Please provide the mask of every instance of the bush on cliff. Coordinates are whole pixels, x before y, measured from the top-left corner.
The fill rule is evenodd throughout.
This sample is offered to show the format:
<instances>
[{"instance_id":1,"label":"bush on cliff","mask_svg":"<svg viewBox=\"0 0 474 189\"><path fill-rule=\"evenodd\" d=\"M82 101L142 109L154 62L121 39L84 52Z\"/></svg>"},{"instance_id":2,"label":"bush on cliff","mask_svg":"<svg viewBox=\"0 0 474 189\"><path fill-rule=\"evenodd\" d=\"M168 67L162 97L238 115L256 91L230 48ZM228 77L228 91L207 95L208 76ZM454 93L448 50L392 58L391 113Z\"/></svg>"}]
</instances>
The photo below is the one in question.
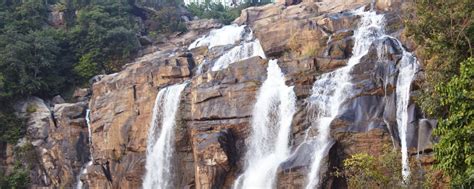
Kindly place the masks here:
<instances>
[{"instance_id":1,"label":"bush on cliff","mask_svg":"<svg viewBox=\"0 0 474 189\"><path fill-rule=\"evenodd\" d=\"M10 174L6 175L0 171L0 188L11 189L27 189L30 182L28 170L24 168L21 164L17 162L15 165L14 169L12 170Z\"/></svg>"},{"instance_id":2,"label":"bush on cliff","mask_svg":"<svg viewBox=\"0 0 474 189\"><path fill-rule=\"evenodd\" d=\"M392 148L391 146L385 145L380 155L371 155L363 152L354 154L343 161L343 170L336 170L333 174L337 177L345 178L349 188L363 189L364 188L405 188L409 186L408 188L430 188L437 187L443 181L435 180L436 173L432 170L424 170L419 161L417 160L410 160L410 166L411 174L408 181L403 181L401 172L402 170L401 155L400 151Z\"/></svg>"}]
</instances>

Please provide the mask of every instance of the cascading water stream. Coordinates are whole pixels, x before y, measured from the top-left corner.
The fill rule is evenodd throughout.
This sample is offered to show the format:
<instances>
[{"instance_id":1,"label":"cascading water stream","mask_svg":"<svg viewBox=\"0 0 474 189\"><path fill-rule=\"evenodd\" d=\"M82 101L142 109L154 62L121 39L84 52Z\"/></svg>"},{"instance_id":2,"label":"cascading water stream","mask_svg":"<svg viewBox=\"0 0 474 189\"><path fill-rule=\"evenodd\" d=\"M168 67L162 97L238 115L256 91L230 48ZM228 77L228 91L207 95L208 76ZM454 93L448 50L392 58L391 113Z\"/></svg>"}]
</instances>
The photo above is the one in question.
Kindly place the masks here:
<instances>
[{"instance_id":1,"label":"cascading water stream","mask_svg":"<svg viewBox=\"0 0 474 189\"><path fill-rule=\"evenodd\" d=\"M235 181L234 188L259 188L263 189L268 188L273 188L275 182L277 169L282 162L288 158L290 149L289 142L291 130L291 124L296 108L296 97L292 87L286 86L284 75L277 63L277 60L270 60L267 69L267 78L259 90L257 97L256 103L253 110L252 119L252 127L249 148L245 156L246 162L245 172Z\"/></svg>"},{"instance_id":2,"label":"cascading water stream","mask_svg":"<svg viewBox=\"0 0 474 189\"><path fill-rule=\"evenodd\" d=\"M81 176L85 174L87 174L87 168L93 164L92 144L92 136L90 120L90 111L88 108L86 111L86 118L85 116L87 126L88 128L88 139L90 155L90 159L89 162L88 162L81 167L80 173L77 177L76 179L77 179L76 189L82 189L83 187L83 183L80 179Z\"/></svg>"},{"instance_id":3,"label":"cascading water stream","mask_svg":"<svg viewBox=\"0 0 474 189\"><path fill-rule=\"evenodd\" d=\"M199 47L204 46L208 46L208 49L218 46L230 45L235 43L241 40L243 35L245 34L245 25L239 26L235 24L231 24L233 25L228 25L218 29L214 29L209 32L209 34L199 38L189 45L188 50Z\"/></svg>"},{"instance_id":4,"label":"cascading water stream","mask_svg":"<svg viewBox=\"0 0 474 189\"><path fill-rule=\"evenodd\" d=\"M172 162L171 162L174 151L174 133L176 122L176 114L178 111L181 93L189 82L185 82L183 83L174 85L161 89L157 95L153 109L152 120L150 124L150 129L148 135L146 161L146 173L144 178L143 187L145 189L164 189L173 188L173 177Z\"/></svg>"},{"instance_id":5,"label":"cascading water stream","mask_svg":"<svg viewBox=\"0 0 474 189\"><path fill-rule=\"evenodd\" d=\"M368 53L370 45L384 34L384 27L385 23L383 15L378 15L373 11L365 11L363 6L352 13L361 16L361 21L358 27L354 32L354 46L352 56L349 60L346 66L329 73L324 74L314 83L310 100L311 108L315 109L316 115L313 123L317 126L318 132L316 138L308 142L312 144L314 148L314 152L310 172L308 175L307 189L312 189L320 185L320 176L319 174L322 161L332 142L330 135L330 124L338 114L340 108L344 101L353 95L353 90L350 73L352 68L359 63L361 58Z\"/></svg>"},{"instance_id":6,"label":"cascading water stream","mask_svg":"<svg viewBox=\"0 0 474 189\"><path fill-rule=\"evenodd\" d=\"M410 97L410 89L411 84L414 79L415 75L418 70L418 64L416 58L410 53L405 50L402 45L400 41L395 39L397 41L403 52L402 57L398 64L399 68L399 72L397 80L396 94L397 100L397 124L400 137L402 158L402 173L403 179L406 183L409 181L410 171L408 156L407 134L408 122L408 109Z\"/></svg>"},{"instance_id":7,"label":"cascading water stream","mask_svg":"<svg viewBox=\"0 0 474 189\"><path fill-rule=\"evenodd\" d=\"M267 58L266 57L263 50L261 45L258 39L255 40L250 42L246 42L240 45L233 48L218 58L211 70L213 71L217 71L226 68L232 63L242 60L250 58L250 57L259 56L263 58Z\"/></svg>"},{"instance_id":8,"label":"cascading water stream","mask_svg":"<svg viewBox=\"0 0 474 189\"><path fill-rule=\"evenodd\" d=\"M211 71L216 71L227 68L230 64L246 59L253 57L258 56L265 59L266 57L262 47L258 39L255 39L251 30L244 25L240 26L233 24L217 29L211 30L209 34L202 37L194 41L188 48L189 50L203 46L207 46L209 50L215 47L221 46L236 45L230 49L226 51L218 58L214 62ZM198 73L201 73L203 65L206 64L211 63L211 61L205 61L198 66Z\"/></svg>"}]
</instances>

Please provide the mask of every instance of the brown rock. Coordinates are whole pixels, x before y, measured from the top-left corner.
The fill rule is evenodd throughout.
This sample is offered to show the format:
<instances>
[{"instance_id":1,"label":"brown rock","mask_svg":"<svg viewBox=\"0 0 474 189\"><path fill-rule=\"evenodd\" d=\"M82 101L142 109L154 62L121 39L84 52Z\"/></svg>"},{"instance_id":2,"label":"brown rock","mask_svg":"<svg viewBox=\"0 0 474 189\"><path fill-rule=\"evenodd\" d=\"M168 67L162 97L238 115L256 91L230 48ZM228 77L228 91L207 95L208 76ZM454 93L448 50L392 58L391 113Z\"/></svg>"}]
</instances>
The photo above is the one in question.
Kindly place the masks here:
<instances>
[{"instance_id":1,"label":"brown rock","mask_svg":"<svg viewBox=\"0 0 474 189\"><path fill-rule=\"evenodd\" d=\"M222 27L222 23L215 19L198 19L200 20L195 20L187 22L186 21L186 26L188 30L207 30L215 28L219 28Z\"/></svg>"}]
</instances>

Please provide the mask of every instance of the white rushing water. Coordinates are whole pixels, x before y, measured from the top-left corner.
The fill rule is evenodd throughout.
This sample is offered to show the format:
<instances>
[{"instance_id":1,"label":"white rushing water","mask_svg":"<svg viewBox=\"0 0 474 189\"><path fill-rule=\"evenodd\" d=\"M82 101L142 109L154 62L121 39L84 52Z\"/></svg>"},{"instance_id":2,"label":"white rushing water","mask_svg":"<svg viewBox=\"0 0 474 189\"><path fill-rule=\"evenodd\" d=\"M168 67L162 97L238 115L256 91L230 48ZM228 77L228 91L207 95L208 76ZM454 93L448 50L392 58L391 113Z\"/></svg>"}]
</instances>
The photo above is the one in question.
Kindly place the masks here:
<instances>
[{"instance_id":1,"label":"white rushing water","mask_svg":"<svg viewBox=\"0 0 474 189\"><path fill-rule=\"evenodd\" d=\"M398 66L399 72L397 80L396 94L397 104L397 123L400 139L401 144L402 162L402 173L403 179L406 183L409 181L410 171L408 156L407 135L408 126L409 122L408 117L408 109L410 98L410 87L413 80L418 69L418 63L415 57L404 49L400 41L394 39L397 41L403 52L402 59L399 61Z\"/></svg>"},{"instance_id":2,"label":"white rushing water","mask_svg":"<svg viewBox=\"0 0 474 189\"><path fill-rule=\"evenodd\" d=\"M291 130L291 124L296 108L295 102L296 97L292 86L286 86L285 81L285 77L277 63L277 60L270 60L267 69L267 78L261 87L258 92L256 103L254 106L252 117L252 126L251 135L249 139L250 143L245 157L246 163L245 172L234 182L234 188L240 188L244 189L251 188L257 188L262 189L271 188L275 185L276 173L279 165L288 158L290 149L289 143Z\"/></svg>"},{"instance_id":3,"label":"white rushing water","mask_svg":"<svg viewBox=\"0 0 474 189\"><path fill-rule=\"evenodd\" d=\"M87 174L87 168L93 164L92 144L92 136L90 120L90 111L88 108L86 111L86 117L85 117L88 130L88 139L90 155L90 159L89 162L88 162L82 166L79 175L75 178L77 179L76 188L77 189L82 189L83 187L83 183L80 179L81 176Z\"/></svg>"},{"instance_id":4,"label":"white rushing water","mask_svg":"<svg viewBox=\"0 0 474 189\"><path fill-rule=\"evenodd\" d=\"M232 63L242 60L247 59L251 57L258 56L265 59L266 57L264 53L263 49L258 39L255 40L250 42L246 42L233 48L218 58L216 62L214 64L211 70L213 71L217 71L226 68Z\"/></svg>"},{"instance_id":5,"label":"white rushing water","mask_svg":"<svg viewBox=\"0 0 474 189\"><path fill-rule=\"evenodd\" d=\"M232 25L228 25L218 29L211 30L209 34L202 37L196 40L188 46L188 50L203 46L207 46L209 50L218 46L223 46L232 45L233 47L229 49L227 48L218 59L214 61L210 71L216 71L227 68L230 64L253 57L258 56L266 60L265 54L259 40L254 38L252 30L251 30L244 25L240 26L234 24ZM197 73L199 74L203 72L202 68L204 64L209 64L213 62L209 60L205 60L204 62L199 65Z\"/></svg>"},{"instance_id":6,"label":"white rushing water","mask_svg":"<svg viewBox=\"0 0 474 189\"><path fill-rule=\"evenodd\" d=\"M217 46L221 46L234 44L241 40L246 32L245 29L246 25L239 26L236 24L231 24L233 25L228 25L218 29L215 29L211 30L209 34L197 39L193 43L192 42L188 48L189 50L195 48L203 46L208 46L208 49L210 49Z\"/></svg>"},{"instance_id":7,"label":"white rushing water","mask_svg":"<svg viewBox=\"0 0 474 189\"><path fill-rule=\"evenodd\" d=\"M322 161L329 148L332 141L330 137L330 124L338 114L342 103L352 95L352 87L350 71L353 67L359 63L361 58L366 55L371 44L376 40L383 36L384 32L385 21L383 15L378 15L373 11L364 11L364 8L360 8L353 12L353 13L361 16L361 20L353 36L355 43L353 49L352 56L349 60L346 66L329 73L323 74L314 84L312 90L312 94L310 99L311 107L317 109L314 122L315 126L317 126L318 134L311 142L314 147L314 152L310 172L308 175L306 189L312 189L320 185L320 170Z\"/></svg>"},{"instance_id":8,"label":"white rushing water","mask_svg":"<svg viewBox=\"0 0 474 189\"><path fill-rule=\"evenodd\" d=\"M174 151L174 133L176 122L176 116L179 106L181 93L187 85L187 82L180 84L178 84L161 89L157 95L153 109L152 120L149 128L147 145L146 166L145 164L146 172L143 184L143 189L164 189L173 188L172 182L173 175L171 162Z\"/></svg>"}]
</instances>

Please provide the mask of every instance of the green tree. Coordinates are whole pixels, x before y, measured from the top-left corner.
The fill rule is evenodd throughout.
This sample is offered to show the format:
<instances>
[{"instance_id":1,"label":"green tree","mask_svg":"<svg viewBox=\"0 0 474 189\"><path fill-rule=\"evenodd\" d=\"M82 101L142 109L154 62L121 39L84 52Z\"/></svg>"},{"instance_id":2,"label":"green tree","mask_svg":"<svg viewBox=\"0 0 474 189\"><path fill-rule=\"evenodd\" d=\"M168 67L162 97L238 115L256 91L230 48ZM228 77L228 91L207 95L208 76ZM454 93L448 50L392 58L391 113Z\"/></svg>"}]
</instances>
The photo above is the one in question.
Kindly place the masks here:
<instances>
[{"instance_id":1,"label":"green tree","mask_svg":"<svg viewBox=\"0 0 474 189\"><path fill-rule=\"evenodd\" d=\"M435 133L441 139L435 147L435 157L438 162L436 168L440 169L451 178L451 183L455 188L463 186L467 188L473 187L474 174L473 167L474 128L472 120L474 104L473 99L473 63L474 51L473 47L474 37L474 8L472 0L458 0L454 1L434 0L421 0L415 2L416 6L415 15L407 21L407 34L412 37L419 46L417 54L422 56L426 79L422 88L422 93L417 102L428 116L435 117L439 120Z\"/></svg>"},{"instance_id":2,"label":"green tree","mask_svg":"<svg viewBox=\"0 0 474 189\"><path fill-rule=\"evenodd\" d=\"M420 47L417 53L421 55L422 61L426 74L426 81L423 86L423 92L421 97L418 102L426 113L430 116L444 116L447 110L439 106L440 102L440 95L434 88L441 82L446 82L452 77L458 73L460 63L468 57L473 57L474 51L474 8L472 0L457 0L453 1L437 0L421 0L415 2L416 7L414 12L416 13L413 17L406 20L408 30L406 34L413 37L415 41Z\"/></svg>"},{"instance_id":3,"label":"green tree","mask_svg":"<svg viewBox=\"0 0 474 189\"><path fill-rule=\"evenodd\" d=\"M437 168L439 168L451 177L452 186L468 188L474 187L474 101L474 59L470 58L460 64L460 74L450 79L450 81L444 84L440 84L436 87L436 91L440 94L442 107L448 110L446 119L440 119L438 126L435 130L435 134L440 136L440 141L435 147L436 158L438 161Z\"/></svg>"},{"instance_id":4,"label":"green tree","mask_svg":"<svg viewBox=\"0 0 474 189\"><path fill-rule=\"evenodd\" d=\"M0 36L0 40L5 43L0 51L0 72L3 79L0 91L0 96L5 97L15 97L19 95L23 96L26 95L37 94L35 95L47 94L53 91L57 91L61 86L62 81L57 81L54 72L60 50L58 46L58 41L54 37L54 31L48 30L38 30L40 31L31 32L25 35L10 33Z\"/></svg>"},{"instance_id":5,"label":"green tree","mask_svg":"<svg viewBox=\"0 0 474 189\"><path fill-rule=\"evenodd\" d=\"M81 77L87 79L94 75L101 73L101 72L108 73L119 71L122 65L138 50L140 46L137 35L138 33L138 28L129 13L130 9L129 5L121 2L116 2L105 5L90 5L80 10L77 16L77 25L71 30L71 40L79 60L80 60L74 69Z\"/></svg>"},{"instance_id":6,"label":"green tree","mask_svg":"<svg viewBox=\"0 0 474 189\"><path fill-rule=\"evenodd\" d=\"M187 9L194 15L200 18L215 19L219 20L225 24L229 24L233 21L240 16L240 12L244 9L251 6L261 5L272 2L270 1L253 2L249 2L233 7L226 7L220 3L215 3L210 1L206 1L205 3L200 4L192 3L187 6Z\"/></svg>"},{"instance_id":7,"label":"green tree","mask_svg":"<svg viewBox=\"0 0 474 189\"><path fill-rule=\"evenodd\" d=\"M4 174L0 172L0 188L20 189L24 189L28 188L30 182L28 170L19 162L17 161L14 168L10 174L8 175L4 175Z\"/></svg>"},{"instance_id":8,"label":"green tree","mask_svg":"<svg viewBox=\"0 0 474 189\"><path fill-rule=\"evenodd\" d=\"M16 118L12 111L2 110L4 111L0 111L0 143L4 143L4 142L8 143L15 144L25 132L26 128L25 129L24 125L20 119Z\"/></svg>"}]
</instances>

